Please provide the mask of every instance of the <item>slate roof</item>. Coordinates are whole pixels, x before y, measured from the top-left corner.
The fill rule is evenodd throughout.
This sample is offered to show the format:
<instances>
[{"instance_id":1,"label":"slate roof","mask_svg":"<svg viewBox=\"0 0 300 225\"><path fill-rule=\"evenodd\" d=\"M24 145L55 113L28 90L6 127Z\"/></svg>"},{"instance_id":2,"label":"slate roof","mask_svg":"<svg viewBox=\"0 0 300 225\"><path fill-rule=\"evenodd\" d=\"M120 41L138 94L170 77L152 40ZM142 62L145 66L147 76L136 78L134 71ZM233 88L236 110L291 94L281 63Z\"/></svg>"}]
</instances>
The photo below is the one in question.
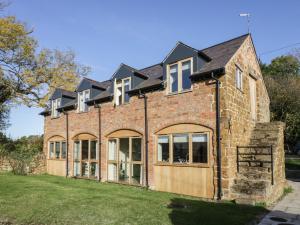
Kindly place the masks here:
<instances>
[{"instance_id":1,"label":"slate roof","mask_svg":"<svg viewBox=\"0 0 300 225\"><path fill-rule=\"evenodd\" d=\"M161 63L157 64L138 70L145 74L150 78L161 78L163 75L163 67Z\"/></svg>"},{"instance_id":2,"label":"slate roof","mask_svg":"<svg viewBox=\"0 0 300 225\"><path fill-rule=\"evenodd\" d=\"M93 86L100 88L105 90L107 87L108 86L107 81L100 82L95 80L93 80L89 78L85 78L87 77L83 78L84 79L88 80L92 85Z\"/></svg>"},{"instance_id":3,"label":"slate roof","mask_svg":"<svg viewBox=\"0 0 300 225\"><path fill-rule=\"evenodd\" d=\"M113 78L119 69L123 66L127 67L129 71L130 69L133 73L137 73L136 74L141 76L142 77L147 79L148 77L147 75L142 72L144 71L138 70L126 64L122 63L121 63L119 67L112 77Z\"/></svg>"},{"instance_id":4,"label":"slate roof","mask_svg":"<svg viewBox=\"0 0 300 225\"><path fill-rule=\"evenodd\" d=\"M60 91L63 96L71 97L72 98L76 98L77 94L74 92L65 90L60 88L56 88L55 92L56 91ZM54 92L53 93L50 99L52 99Z\"/></svg>"},{"instance_id":5,"label":"slate roof","mask_svg":"<svg viewBox=\"0 0 300 225\"><path fill-rule=\"evenodd\" d=\"M151 78L142 82L133 89L127 92L127 93L131 94L138 93L140 89L141 90L146 90L151 89L158 88L162 86L163 82L161 79L153 78Z\"/></svg>"},{"instance_id":6,"label":"slate roof","mask_svg":"<svg viewBox=\"0 0 300 225\"><path fill-rule=\"evenodd\" d=\"M93 98L88 101L87 102L87 103L91 103L95 101L101 101L112 98L113 97L112 93L108 90L104 91L97 95Z\"/></svg>"},{"instance_id":7,"label":"slate roof","mask_svg":"<svg viewBox=\"0 0 300 225\"><path fill-rule=\"evenodd\" d=\"M198 52L198 54L203 56L208 62L203 65L200 70L196 71L191 76L191 78L201 75L208 74L213 71L224 70L225 66L242 44L245 40L251 34L246 34L218 44L217 44L201 50L196 49L186 45L180 42L177 43L183 44L188 47ZM156 89L163 86L162 76L163 77L163 63L159 63L154 65L144 68L138 70L125 64L121 64L120 66L126 66L130 70L147 79L133 89L128 92L132 94L136 93L140 90ZM110 99L113 97L111 90L113 84L112 80L109 80L101 82L93 80L88 78L83 78L88 80L93 86L98 87L104 90L99 94L93 98L88 101L88 103ZM60 109L72 107L76 105L77 101L77 93L60 89L62 91L62 95L68 96L75 99L68 102L64 105L59 108ZM46 109L39 114L45 115L50 113L50 109Z\"/></svg>"},{"instance_id":8,"label":"slate roof","mask_svg":"<svg viewBox=\"0 0 300 225\"><path fill-rule=\"evenodd\" d=\"M250 34L246 34L235 38L218 44L201 50L200 51L207 55L211 58L211 61L210 61L203 66L199 71L195 72L195 74L199 75L208 73L212 71L224 68L227 63L249 35Z\"/></svg>"},{"instance_id":9,"label":"slate roof","mask_svg":"<svg viewBox=\"0 0 300 225\"><path fill-rule=\"evenodd\" d=\"M77 99L76 99L69 101L63 105L56 109L59 110L60 110L68 108L73 108L77 103Z\"/></svg>"},{"instance_id":10,"label":"slate roof","mask_svg":"<svg viewBox=\"0 0 300 225\"><path fill-rule=\"evenodd\" d=\"M51 112L49 108L44 109L41 113L40 111L39 115L45 116L43 115L50 115Z\"/></svg>"}]
</instances>

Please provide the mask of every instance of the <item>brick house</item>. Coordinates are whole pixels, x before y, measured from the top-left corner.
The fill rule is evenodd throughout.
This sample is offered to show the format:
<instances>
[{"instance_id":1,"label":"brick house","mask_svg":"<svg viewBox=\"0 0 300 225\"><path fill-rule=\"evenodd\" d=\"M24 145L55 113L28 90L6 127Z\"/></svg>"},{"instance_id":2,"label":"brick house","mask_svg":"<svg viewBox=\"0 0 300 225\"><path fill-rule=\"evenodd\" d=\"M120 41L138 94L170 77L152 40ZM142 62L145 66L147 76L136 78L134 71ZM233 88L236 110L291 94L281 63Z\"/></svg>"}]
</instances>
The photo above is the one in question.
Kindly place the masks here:
<instances>
[{"instance_id":1,"label":"brick house","mask_svg":"<svg viewBox=\"0 0 300 225\"><path fill-rule=\"evenodd\" d=\"M258 201L268 201L281 193L284 182L282 124L270 122L269 99L251 36L247 34L201 50L191 47L179 42L159 64L140 69L121 64L110 80L99 82L84 77L74 92L57 89L50 98L50 108L41 113L44 117L44 151L47 156L47 173L55 175L82 178L144 186L157 190L208 198L245 199L254 199ZM269 155L250 155L257 152L263 153L265 145L271 146L272 164L265 158ZM244 145L244 151L240 153L237 148L241 151ZM252 158L250 163L248 153ZM249 189L255 190L250 194ZM246 153L247 157L241 153Z\"/></svg>"}]
</instances>

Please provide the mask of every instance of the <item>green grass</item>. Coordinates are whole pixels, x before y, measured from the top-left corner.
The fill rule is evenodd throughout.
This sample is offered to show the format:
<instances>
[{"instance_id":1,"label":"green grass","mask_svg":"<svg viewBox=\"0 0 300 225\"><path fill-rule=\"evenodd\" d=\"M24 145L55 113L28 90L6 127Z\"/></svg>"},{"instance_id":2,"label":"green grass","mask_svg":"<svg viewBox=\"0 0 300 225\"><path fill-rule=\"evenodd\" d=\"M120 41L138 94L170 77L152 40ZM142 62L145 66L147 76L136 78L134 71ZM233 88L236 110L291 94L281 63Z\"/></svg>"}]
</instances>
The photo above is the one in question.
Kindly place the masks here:
<instances>
[{"instance_id":1,"label":"green grass","mask_svg":"<svg viewBox=\"0 0 300 225\"><path fill-rule=\"evenodd\" d=\"M286 159L286 162L285 163L286 169L295 170L300 170L300 158L289 158L291 159Z\"/></svg>"},{"instance_id":2,"label":"green grass","mask_svg":"<svg viewBox=\"0 0 300 225\"><path fill-rule=\"evenodd\" d=\"M285 187L283 191L283 196L287 196L286 195L293 192L293 188L290 186L286 187Z\"/></svg>"},{"instance_id":3,"label":"green grass","mask_svg":"<svg viewBox=\"0 0 300 225\"><path fill-rule=\"evenodd\" d=\"M67 179L60 177L46 175L36 176L16 176L8 174L0 174L0 221L8 221L14 224L128 224L152 224L156 225L161 224L180 224L231 225L244 224L252 220L266 211L263 207L251 206L243 206L228 202L222 203L205 202L195 198L166 193L151 191L145 189L115 184L102 183L98 183L94 181ZM171 203L174 205L183 205L186 207L180 208L171 208L167 206Z\"/></svg>"}]
</instances>

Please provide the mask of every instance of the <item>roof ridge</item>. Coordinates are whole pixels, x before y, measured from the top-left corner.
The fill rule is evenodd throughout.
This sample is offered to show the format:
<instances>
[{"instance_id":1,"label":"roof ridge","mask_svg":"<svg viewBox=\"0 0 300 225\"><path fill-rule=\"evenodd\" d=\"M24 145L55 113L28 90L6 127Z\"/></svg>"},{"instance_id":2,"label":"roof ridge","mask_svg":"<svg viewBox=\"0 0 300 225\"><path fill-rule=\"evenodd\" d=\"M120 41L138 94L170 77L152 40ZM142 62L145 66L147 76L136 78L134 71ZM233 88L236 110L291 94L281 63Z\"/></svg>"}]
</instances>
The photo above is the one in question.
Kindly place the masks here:
<instances>
[{"instance_id":1,"label":"roof ridge","mask_svg":"<svg viewBox=\"0 0 300 225\"><path fill-rule=\"evenodd\" d=\"M250 36L250 33L246 33L248 34L241 35L237 37L224 41L213 45L200 50L198 51L203 51L213 47L215 47L219 45L226 44L224 43L230 42L243 37L246 36Z\"/></svg>"}]
</instances>

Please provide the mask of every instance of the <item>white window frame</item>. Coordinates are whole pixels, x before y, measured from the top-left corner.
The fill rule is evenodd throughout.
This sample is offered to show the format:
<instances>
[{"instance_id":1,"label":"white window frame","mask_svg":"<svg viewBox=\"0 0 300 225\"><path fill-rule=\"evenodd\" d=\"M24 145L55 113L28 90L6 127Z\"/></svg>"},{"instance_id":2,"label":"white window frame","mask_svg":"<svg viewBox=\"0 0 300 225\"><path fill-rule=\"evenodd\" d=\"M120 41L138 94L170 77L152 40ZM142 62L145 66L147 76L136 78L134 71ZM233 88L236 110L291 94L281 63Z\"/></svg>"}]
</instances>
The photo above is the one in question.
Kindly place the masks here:
<instances>
[{"instance_id":1,"label":"white window frame","mask_svg":"<svg viewBox=\"0 0 300 225\"><path fill-rule=\"evenodd\" d=\"M235 76L235 80L236 88L242 91L243 89L243 72L240 68L240 67L236 65Z\"/></svg>"},{"instance_id":2,"label":"white window frame","mask_svg":"<svg viewBox=\"0 0 300 225\"><path fill-rule=\"evenodd\" d=\"M209 166L210 164L210 153L211 149L210 140L210 133L208 132L184 132L182 133L161 134L156 137L156 164L159 165L180 165L191 166L195 165L204 166ZM174 135L177 135L184 134L188 135L188 140L189 150L188 148L189 155L189 159L187 162L183 163L178 162L174 162L173 155L173 143ZM193 158L192 139L193 135L206 135L207 141L207 163L201 162L193 162ZM158 159L158 137L168 136L169 138L169 160L168 162L160 161Z\"/></svg>"},{"instance_id":3,"label":"white window frame","mask_svg":"<svg viewBox=\"0 0 300 225\"><path fill-rule=\"evenodd\" d=\"M121 78L121 82L117 82L117 80L116 78L114 83L115 83L114 87L115 85L114 96L114 102L116 106L119 106L120 105L129 103L129 101L127 102L125 102L125 81L129 80L129 90L131 90L131 77L127 77L122 79ZM117 92L119 87L121 87L121 102L119 102L119 96L117 96Z\"/></svg>"},{"instance_id":4,"label":"white window frame","mask_svg":"<svg viewBox=\"0 0 300 225\"><path fill-rule=\"evenodd\" d=\"M194 72L193 65L193 57L191 57L186 59L175 62L177 63L168 64L167 67L167 94L173 94L186 92L192 90L192 84L190 89L183 89L182 86L183 77L182 76L182 64L188 61L192 62L191 63L191 74L195 73ZM177 70L178 76L178 91L176 92L172 92L171 87L171 80L170 69L173 65L177 65L178 72Z\"/></svg>"},{"instance_id":5,"label":"white window frame","mask_svg":"<svg viewBox=\"0 0 300 225\"><path fill-rule=\"evenodd\" d=\"M60 114L57 110L57 108L59 108L61 104L61 98L56 98L58 99L52 100L51 107L51 116L52 118L56 118L60 116Z\"/></svg>"},{"instance_id":6,"label":"white window frame","mask_svg":"<svg viewBox=\"0 0 300 225\"><path fill-rule=\"evenodd\" d=\"M73 151L73 176L76 177L85 177L89 179L96 179L98 178L99 170L99 154L98 141L95 139L81 139L79 140L74 140ZM87 159L83 159L82 156L82 141L88 141L88 157ZM94 142L95 142L96 146L96 158L91 158L91 143ZM88 168L88 172L86 176L82 176L82 164L85 163L86 163ZM96 173L95 176L92 176L91 173L91 165L92 163L96 163L97 166L95 172ZM76 142L78 142L79 146L79 158L77 159L75 158L75 154ZM78 163L79 163L79 176L76 176L75 171L75 164Z\"/></svg>"},{"instance_id":7,"label":"white window frame","mask_svg":"<svg viewBox=\"0 0 300 225\"><path fill-rule=\"evenodd\" d=\"M90 99L90 89L85 89L87 90L84 90L80 92L78 92L78 112L88 112L89 110L89 108L86 102L86 101ZM81 102L81 95L83 99L82 105Z\"/></svg>"}]
</instances>

